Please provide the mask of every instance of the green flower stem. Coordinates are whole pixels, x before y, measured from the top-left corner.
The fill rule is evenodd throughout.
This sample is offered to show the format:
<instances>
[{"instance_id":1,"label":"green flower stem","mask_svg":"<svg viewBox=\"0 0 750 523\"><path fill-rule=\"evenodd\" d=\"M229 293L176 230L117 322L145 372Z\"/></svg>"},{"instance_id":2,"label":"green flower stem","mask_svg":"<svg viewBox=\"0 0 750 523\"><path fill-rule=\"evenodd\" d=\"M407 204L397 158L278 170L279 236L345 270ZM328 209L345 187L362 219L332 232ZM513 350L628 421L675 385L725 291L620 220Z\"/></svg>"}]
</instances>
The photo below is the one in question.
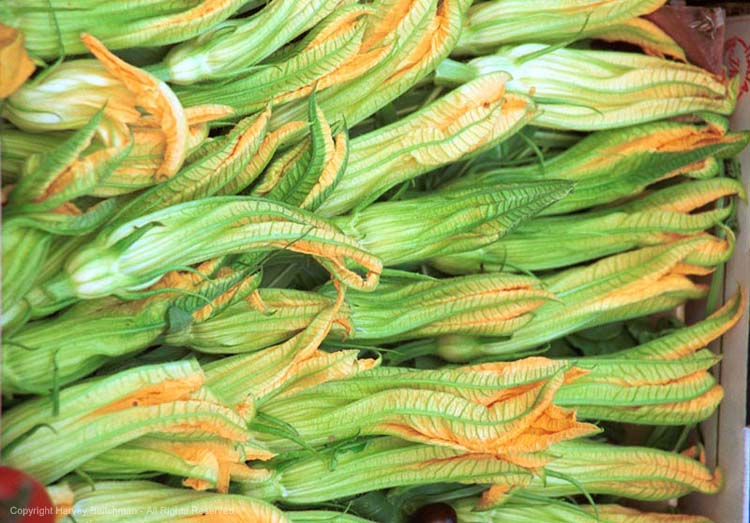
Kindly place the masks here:
<instances>
[{"instance_id":1,"label":"green flower stem","mask_svg":"<svg viewBox=\"0 0 750 523\"><path fill-rule=\"evenodd\" d=\"M562 268L640 247L656 245L672 241L677 237L687 237L711 230L732 215L731 206L701 212L696 210L726 196L739 195L744 198L744 188L736 180L717 178L683 183L655 192L630 203L571 215L533 218L522 223L508 235L476 250L438 257L433 263L441 271L451 274L461 274L488 271L516 270L526 272ZM567 240L551 251L549 246L555 244L563 235ZM683 208L675 209L678 202L684 202Z\"/></svg>"},{"instance_id":2,"label":"green flower stem","mask_svg":"<svg viewBox=\"0 0 750 523\"><path fill-rule=\"evenodd\" d=\"M530 473L519 467L487 455L462 453L448 448L415 444L389 438L379 438L367 442L352 450L346 450L336 453L334 461L313 457L289 463L275 473L270 480L257 483L242 483L241 490L245 495L268 501L279 501L290 504L303 504L318 503L384 488L442 482L454 482L466 484L493 484L514 485L528 481Z\"/></svg>"},{"instance_id":3,"label":"green flower stem","mask_svg":"<svg viewBox=\"0 0 750 523\"><path fill-rule=\"evenodd\" d=\"M347 235L358 240L388 266L417 262L452 253L472 251L478 246L488 245L528 220L538 212L566 195L572 187L567 182L549 181L526 184L522 183L488 187L484 186L423 196L403 201L376 203L359 212L332 220Z\"/></svg>"},{"instance_id":4,"label":"green flower stem","mask_svg":"<svg viewBox=\"0 0 750 523\"><path fill-rule=\"evenodd\" d=\"M726 82L698 67L640 54L568 48L557 49L541 44L502 47L496 54L474 59L467 64L474 72L475 77L498 72L509 73L513 79L507 83L510 91L523 94L532 93L542 112L534 123L545 127L588 131L633 125L696 112L705 111L728 115L732 113L735 105L739 78ZM437 67L435 82L441 85L460 85L469 75L468 70L448 60Z\"/></svg>"}]
</instances>

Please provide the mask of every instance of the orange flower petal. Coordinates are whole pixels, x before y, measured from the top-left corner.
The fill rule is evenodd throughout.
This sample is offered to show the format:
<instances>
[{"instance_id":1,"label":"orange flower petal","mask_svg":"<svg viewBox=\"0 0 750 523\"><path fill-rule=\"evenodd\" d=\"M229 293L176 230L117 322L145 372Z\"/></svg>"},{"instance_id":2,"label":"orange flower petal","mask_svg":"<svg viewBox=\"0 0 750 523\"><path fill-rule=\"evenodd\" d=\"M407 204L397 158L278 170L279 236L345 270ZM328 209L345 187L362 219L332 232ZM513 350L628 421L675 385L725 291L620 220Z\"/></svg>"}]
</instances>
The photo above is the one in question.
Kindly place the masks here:
<instances>
[{"instance_id":1,"label":"orange flower petal","mask_svg":"<svg viewBox=\"0 0 750 523\"><path fill-rule=\"evenodd\" d=\"M136 95L138 104L151 114L164 134L166 146L163 159L155 174L158 181L170 177L177 173L183 162L187 153L188 133L188 123L185 112L176 96L167 85L144 71L125 62L107 50L101 42L89 34L84 33L81 38L83 42L92 54L103 64L107 71L121 81Z\"/></svg>"},{"instance_id":2,"label":"orange flower petal","mask_svg":"<svg viewBox=\"0 0 750 523\"><path fill-rule=\"evenodd\" d=\"M9 96L24 83L35 70L35 66L29 57L24 46L24 34L16 29L0 24L0 98L5 98Z\"/></svg>"},{"instance_id":3,"label":"orange flower petal","mask_svg":"<svg viewBox=\"0 0 750 523\"><path fill-rule=\"evenodd\" d=\"M197 373L192 376L180 379L168 379L156 384L146 386L116 401L91 412L87 417L96 417L135 407L146 407L181 400L186 400L203 385L203 375Z\"/></svg>"},{"instance_id":4,"label":"orange flower petal","mask_svg":"<svg viewBox=\"0 0 750 523\"><path fill-rule=\"evenodd\" d=\"M185 115L189 126L214 121L230 116L234 114L234 110L232 107L220 104L205 104L203 105L189 107L184 109Z\"/></svg>"}]
</instances>

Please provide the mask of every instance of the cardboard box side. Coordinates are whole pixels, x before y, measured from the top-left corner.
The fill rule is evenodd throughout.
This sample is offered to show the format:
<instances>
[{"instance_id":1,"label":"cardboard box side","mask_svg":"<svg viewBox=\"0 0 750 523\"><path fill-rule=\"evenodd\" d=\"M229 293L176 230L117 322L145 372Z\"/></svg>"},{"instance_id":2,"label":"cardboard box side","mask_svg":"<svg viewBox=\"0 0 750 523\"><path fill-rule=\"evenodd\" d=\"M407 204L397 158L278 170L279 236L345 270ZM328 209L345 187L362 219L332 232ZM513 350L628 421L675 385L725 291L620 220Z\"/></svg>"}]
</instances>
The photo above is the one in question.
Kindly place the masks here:
<instances>
[{"instance_id":1,"label":"cardboard box side","mask_svg":"<svg viewBox=\"0 0 750 523\"><path fill-rule=\"evenodd\" d=\"M747 310L738 325L724 337L718 348L723 357L717 376L725 390L725 397L717 413L702 426L708 465L721 467L725 480L725 487L718 496L690 495L683 503L685 510L710 517L716 523L750 523L750 431L747 427L748 353L749 319ZM750 75L750 15L728 18L727 35L729 66L743 77L743 85L736 110L731 120L731 128L735 130L750 130ZM738 231L736 249L733 257L727 265L725 280L725 295L729 296L735 292L739 283L750 291L750 208L745 201L738 205ZM750 187L750 148L746 148L740 156L742 181L745 188Z\"/></svg>"}]
</instances>

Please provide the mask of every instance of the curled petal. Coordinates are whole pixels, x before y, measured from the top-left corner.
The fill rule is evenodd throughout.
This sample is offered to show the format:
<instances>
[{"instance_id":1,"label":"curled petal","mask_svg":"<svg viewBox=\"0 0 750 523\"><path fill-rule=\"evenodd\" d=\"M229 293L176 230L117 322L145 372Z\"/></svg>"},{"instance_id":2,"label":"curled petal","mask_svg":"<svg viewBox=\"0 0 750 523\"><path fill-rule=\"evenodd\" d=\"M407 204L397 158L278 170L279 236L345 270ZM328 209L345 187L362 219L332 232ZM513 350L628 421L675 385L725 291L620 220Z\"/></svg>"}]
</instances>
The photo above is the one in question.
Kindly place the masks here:
<instances>
[{"instance_id":1,"label":"curled petal","mask_svg":"<svg viewBox=\"0 0 750 523\"><path fill-rule=\"evenodd\" d=\"M34 71L35 66L29 57L24 46L24 34L17 29L0 24L0 99L8 97L22 85Z\"/></svg>"},{"instance_id":2,"label":"curled petal","mask_svg":"<svg viewBox=\"0 0 750 523\"><path fill-rule=\"evenodd\" d=\"M125 84L135 95L139 105L151 113L155 119L155 123L164 133L166 146L162 162L156 172L157 181L173 176L180 168L185 158L187 152L188 132L188 121L180 102L168 86L144 71L128 64L107 50L100 41L88 34L82 34L82 40L92 54L103 64L107 71Z\"/></svg>"}]
</instances>

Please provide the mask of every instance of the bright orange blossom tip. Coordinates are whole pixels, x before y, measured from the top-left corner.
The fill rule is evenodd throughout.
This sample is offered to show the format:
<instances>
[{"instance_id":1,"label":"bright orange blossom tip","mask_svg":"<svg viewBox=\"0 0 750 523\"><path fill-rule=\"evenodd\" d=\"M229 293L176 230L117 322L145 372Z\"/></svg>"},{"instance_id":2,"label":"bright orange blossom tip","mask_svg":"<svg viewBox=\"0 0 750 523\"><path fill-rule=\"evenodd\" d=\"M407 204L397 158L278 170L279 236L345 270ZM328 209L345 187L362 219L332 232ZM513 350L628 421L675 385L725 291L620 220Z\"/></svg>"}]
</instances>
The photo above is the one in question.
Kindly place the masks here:
<instances>
[{"instance_id":1,"label":"bright orange blossom tip","mask_svg":"<svg viewBox=\"0 0 750 523\"><path fill-rule=\"evenodd\" d=\"M79 216L83 214L82 210L72 202L66 202L61 205L52 211L53 213L66 215L73 216Z\"/></svg>"},{"instance_id":2,"label":"bright orange blossom tip","mask_svg":"<svg viewBox=\"0 0 750 523\"><path fill-rule=\"evenodd\" d=\"M735 143L738 139L731 135L727 135L723 129L712 125L707 125L697 129L691 126L687 125L682 127L662 130L626 141L607 148L590 161L576 168L576 172L583 172L610 163L612 158L617 158L634 154L644 154L686 152L699 148L719 144L728 144ZM703 159L681 167L668 174L662 179L666 179L695 170L700 170L705 167L707 160Z\"/></svg>"},{"instance_id":3,"label":"bright orange blossom tip","mask_svg":"<svg viewBox=\"0 0 750 523\"><path fill-rule=\"evenodd\" d=\"M515 485L513 486L496 484L493 485L487 490L483 492L478 503L478 508L483 509L495 507L503 503L513 488L524 486L525 485Z\"/></svg>"},{"instance_id":4,"label":"bright orange blossom tip","mask_svg":"<svg viewBox=\"0 0 750 523\"><path fill-rule=\"evenodd\" d=\"M8 97L20 87L31 75L35 71L35 66L25 49L24 43L25 37L23 33L15 28L0 24L0 99Z\"/></svg>"},{"instance_id":5,"label":"bright orange blossom tip","mask_svg":"<svg viewBox=\"0 0 750 523\"><path fill-rule=\"evenodd\" d=\"M695 235L696 238L700 238L704 240L694 248L693 254L707 257L713 259L726 257L734 247L734 238L730 230L727 238L719 238L707 232L703 232Z\"/></svg>"},{"instance_id":6,"label":"bright orange blossom tip","mask_svg":"<svg viewBox=\"0 0 750 523\"><path fill-rule=\"evenodd\" d=\"M675 274L691 276L706 276L711 274L715 271L715 267L705 267L681 262L676 265L673 269L673 273Z\"/></svg>"},{"instance_id":7,"label":"bright orange blossom tip","mask_svg":"<svg viewBox=\"0 0 750 523\"><path fill-rule=\"evenodd\" d=\"M147 444L148 447L162 450L179 457L189 463L207 466L216 471L217 480L215 485L208 480L197 478L187 478L182 481L184 485L200 491L216 487L217 492L224 493L228 492L231 477L240 477L248 479L254 476L253 472L244 462L256 459L254 454L247 455L243 453L236 447L234 442L230 442L218 440L194 441L173 441L161 439ZM259 457L264 461L274 456L269 452L259 452Z\"/></svg>"},{"instance_id":8,"label":"bright orange blossom tip","mask_svg":"<svg viewBox=\"0 0 750 523\"><path fill-rule=\"evenodd\" d=\"M688 415L698 413L702 411L706 411L706 417L716 409L724 396L724 389L719 385L715 385L710 389L697 397L689 400L676 403L664 403L657 406L662 410L667 411L672 414L684 414ZM650 407L644 407L645 410Z\"/></svg>"},{"instance_id":9,"label":"bright orange blossom tip","mask_svg":"<svg viewBox=\"0 0 750 523\"><path fill-rule=\"evenodd\" d=\"M378 17L378 22L373 24L369 25L362 46L362 50L368 50L380 43L393 36L398 34L396 30L402 22L408 15L417 0L390 0L386 9L374 14ZM380 14L388 12L387 17Z\"/></svg>"},{"instance_id":10,"label":"bright orange blossom tip","mask_svg":"<svg viewBox=\"0 0 750 523\"><path fill-rule=\"evenodd\" d=\"M348 12L343 16L338 17L334 22L324 29L309 42L306 48L307 50L320 45L327 40L331 40L344 33L353 27L359 18L364 16L373 14L375 10L368 8L355 9Z\"/></svg>"},{"instance_id":11,"label":"bright orange blossom tip","mask_svg":"<svg viewBox=\"0 0 750 523\"><path fill-rule=\"evenodd\" d=\"M389 83L405 75L410 70L429 60L439 53L447 41L451 36L449 21L446 17L449 2L455 0L444 0L438 7L435 15L430 22L430 26L425 30L421 39L412 48L408 56L400 62L398 68L388 80Z\"/></svg>"},{"instance_id":12,"label":"bright orange blossom tip","mask_svg":"<svg viewBox=\"0 0 750 523\"><path fill-rule=\"evenodd\" d=\"M206 104L202 105L184 108L184 110L189 127L197 124L210 122L231 116L235 113L234 109L230 106L219 104Z\"/></svg>"},{"instance_id":13,"label":"bright orange blossom tip","mask_svg":"<svg viewBox=\"0 0 750 523\"><path fill-rule=\"evenodd\" d=\"M565 384L571 383L589 374L591 371L577 367L573 367L565 372L565 381L564 379Z\"/></svg>"},{"instance_id":14,"label":"bright orange blossom tip","mask_svg":"<svg viewBox=\"0 0 750 523\"><path fill-rule=\"evenodd\" d=\"M677 213L689 213L696 210L725 196L744 196L743 188L739 184L733 187L725 186L717 187L702 191L698 194L687 194L681 195L658 206L659 210L669 211Z\"/></svg>"},{"instance_id":15,"label":"bright orange blossom tip","mask_svg":"<svg viewBox=\"0 0 750 523\"><path fill-rule=\"evenodd\" d=\"M256 289L247 296L246 300L251 306L255 310L262 312L266 312L270 310L269 308L263 300L259 292Z\"/></svg>"}]
</instances>

